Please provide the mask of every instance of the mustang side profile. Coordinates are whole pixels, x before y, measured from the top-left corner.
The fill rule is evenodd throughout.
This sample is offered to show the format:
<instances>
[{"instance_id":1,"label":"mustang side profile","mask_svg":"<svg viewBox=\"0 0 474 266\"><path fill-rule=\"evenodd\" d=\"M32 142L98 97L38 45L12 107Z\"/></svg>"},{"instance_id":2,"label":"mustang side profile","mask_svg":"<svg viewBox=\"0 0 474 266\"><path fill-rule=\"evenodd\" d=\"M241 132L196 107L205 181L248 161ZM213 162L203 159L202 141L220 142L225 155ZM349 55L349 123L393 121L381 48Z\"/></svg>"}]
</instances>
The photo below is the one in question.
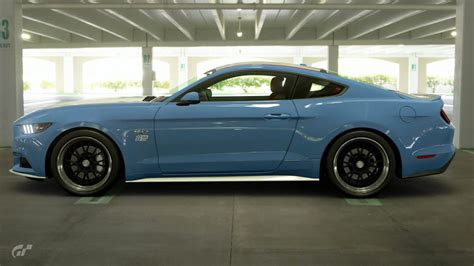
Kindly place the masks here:
<instances>
[{"instance_id":1,"label":"mustang side profile","mask_svg":"<svg viewBox=\"0 0 474 266\"><path fill-rule=\"evenodd\" d=\"M76 195L91 195L104 192L116 181L124 178L126 182L239 181L315 181L327 177L339 190L356 197L367 197L380 191L395 177L404 178L442 173L447 168L455 153L453 142L454 128L442 109L443 103L439 96L414 96L357 82L322 70L303 66L272 63L247 63L224 66L207 72L205 77L183 87L170 97L148 97L143 101L65 106L37 111L20 118L14 123L13 166L10 172L36 179L54 178L64 189Z\"/></svg>"}]
</instances>

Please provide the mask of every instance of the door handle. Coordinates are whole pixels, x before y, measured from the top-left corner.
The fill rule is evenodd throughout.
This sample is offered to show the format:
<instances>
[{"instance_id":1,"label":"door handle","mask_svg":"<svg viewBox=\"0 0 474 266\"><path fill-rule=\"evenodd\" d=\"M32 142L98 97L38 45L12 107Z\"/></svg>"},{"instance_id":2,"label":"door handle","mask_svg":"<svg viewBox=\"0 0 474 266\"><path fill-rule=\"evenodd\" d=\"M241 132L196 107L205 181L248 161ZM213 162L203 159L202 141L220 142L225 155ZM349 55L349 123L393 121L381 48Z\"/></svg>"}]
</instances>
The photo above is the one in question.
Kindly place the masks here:
<instances>
[{"instance_id":1,"label":"door handle","mask_svg":"<svg viewBox=\"0 0 474 266\"><path fill-rule=\"evenodd\" d=\"M265 119L287 119L291 117L291 115L286 113L269 113L271 114L267 114L263 117L265 117Z\"/></svg>"}]
</instances>

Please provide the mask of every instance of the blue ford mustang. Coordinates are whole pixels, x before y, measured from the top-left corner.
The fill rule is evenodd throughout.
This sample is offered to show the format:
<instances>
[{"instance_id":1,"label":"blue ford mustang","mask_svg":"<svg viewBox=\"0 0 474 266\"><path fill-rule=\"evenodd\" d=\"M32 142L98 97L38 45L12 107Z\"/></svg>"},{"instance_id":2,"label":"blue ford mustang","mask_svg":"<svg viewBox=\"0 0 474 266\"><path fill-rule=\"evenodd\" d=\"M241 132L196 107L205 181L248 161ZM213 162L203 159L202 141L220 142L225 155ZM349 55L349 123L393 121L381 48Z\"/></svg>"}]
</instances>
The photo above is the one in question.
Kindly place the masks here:
<instances>
[{"instance_id":1,"label":"blue ford mustang","mask_svg":"<svg viewBox=\"0 0 474 266\"><path fill-rule=\"evenodd\" d=\"M36 179L54 178L65 190L77 195L90 195L104 192L116 181L124 178L126 182L235 181L316 181L320 178L327 178L342 191L356 197L370 196L380 191L395 177L403 178L441 173L447 168L455 153L453 142L454 129L442 108L443 103L439 96L412 96L353 81L325 71L302 66L267 63L246 63L226 66L209 71L204 78L187 85L169 97L149 98L141 102L77 105L41 110L22 117L14 123L14 140L13 147L14 165L11 172Z\"/></svg>"}]
</instances>

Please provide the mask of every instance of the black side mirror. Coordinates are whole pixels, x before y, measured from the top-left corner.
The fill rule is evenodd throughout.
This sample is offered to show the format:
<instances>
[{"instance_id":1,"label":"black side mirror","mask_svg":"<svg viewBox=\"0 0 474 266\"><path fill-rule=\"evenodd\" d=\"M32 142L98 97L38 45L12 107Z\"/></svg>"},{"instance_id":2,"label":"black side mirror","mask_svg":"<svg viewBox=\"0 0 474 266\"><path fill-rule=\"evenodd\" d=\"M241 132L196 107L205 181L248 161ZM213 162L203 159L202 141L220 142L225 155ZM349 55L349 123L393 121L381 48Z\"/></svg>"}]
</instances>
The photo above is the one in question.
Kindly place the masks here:
<instances>
[{"instance_id":1,"label":"black side mirror","mask_svg":"<svg viewBox=\"0 0 474 266\"><path fill-rule=\"evenodd\" d=\"M190 105L192 104L196 104L200 103L200 98L198 93L196 92L189 92L183 96L177 104L177 105L184 106Z\"/></svg>"}]
</instances>

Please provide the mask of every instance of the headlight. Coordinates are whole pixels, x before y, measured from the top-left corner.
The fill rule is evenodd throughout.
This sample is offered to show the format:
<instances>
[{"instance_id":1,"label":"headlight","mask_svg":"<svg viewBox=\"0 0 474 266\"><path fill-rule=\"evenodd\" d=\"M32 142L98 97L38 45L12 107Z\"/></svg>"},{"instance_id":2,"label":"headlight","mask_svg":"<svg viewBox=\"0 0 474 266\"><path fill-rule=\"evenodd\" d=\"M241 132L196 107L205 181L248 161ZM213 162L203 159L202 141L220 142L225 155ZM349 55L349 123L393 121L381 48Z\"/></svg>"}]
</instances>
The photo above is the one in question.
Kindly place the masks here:
<instances>
[{"instance_id":1,"label":"headlight","mask_svg":"<svg viewBox=\"0 0 474 266\"><path fill-rule=\"evenodd\" d=\"M25 124L21 126L23 134L34 134L42 132L48 128L53 124L51 123L35 123L33 124Z\"/></svg>"}]
</instances>

